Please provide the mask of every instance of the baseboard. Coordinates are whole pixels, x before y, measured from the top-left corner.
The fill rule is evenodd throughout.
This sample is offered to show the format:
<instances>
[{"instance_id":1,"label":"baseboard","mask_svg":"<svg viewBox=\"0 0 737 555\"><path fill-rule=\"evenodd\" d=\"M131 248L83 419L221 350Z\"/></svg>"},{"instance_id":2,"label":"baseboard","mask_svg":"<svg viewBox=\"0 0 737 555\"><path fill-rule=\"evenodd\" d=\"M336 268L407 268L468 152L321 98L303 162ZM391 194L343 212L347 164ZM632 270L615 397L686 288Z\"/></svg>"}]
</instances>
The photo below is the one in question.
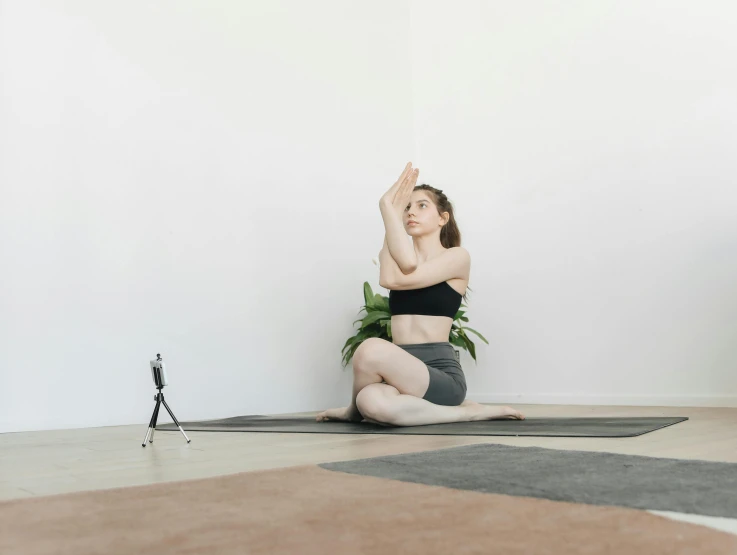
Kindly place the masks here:
<instances>
[{"instance_id":1,"label":"baseboard","mask_svg":"<svg viewBox=\"0 0 737 555\"><path fill-rule=\"evenodd\" d=\"M482 403L501 404L536 404L559 405L634 406L649 406L672 407L676 406L691 407L714 407L737 408L737 396L696 396L674 395L631 395L627 396L609 395L565 394L490 394L469 392L466 397L470 400Z\"/></svg>"}]
</instances>

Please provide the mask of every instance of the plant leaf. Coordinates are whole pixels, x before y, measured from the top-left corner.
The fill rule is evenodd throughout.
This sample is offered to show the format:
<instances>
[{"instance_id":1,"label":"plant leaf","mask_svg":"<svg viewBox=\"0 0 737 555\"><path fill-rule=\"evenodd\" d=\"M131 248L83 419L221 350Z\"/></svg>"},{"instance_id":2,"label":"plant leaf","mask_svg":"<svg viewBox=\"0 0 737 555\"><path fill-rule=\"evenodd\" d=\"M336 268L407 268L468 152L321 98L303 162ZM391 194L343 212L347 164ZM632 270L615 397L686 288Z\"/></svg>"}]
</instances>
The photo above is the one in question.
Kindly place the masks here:
<instances>
[{"instance_id":1,"label":"plant leaf","mask_svg":"<svg viewBox=\"0 0 737 555\"><path fill-rule=\"evenodd\" d=\"M465 330L469 331L475 334L480 338L488 345L489 343L480 333L473 329L468 327L464 327L464 331Z\"/></svg>"},{"instance_id":2,"label":"plant leaf","mask_svg":"<svg viewBox=\"0 0 737 555\"><path fill-rule=\"evenodd\" d=\"M466 344L469 353L475 361L476 360L475 351L475 346L473 342L467 336L464 331L459 332L459 334Z\"/></svg>"},{"instance_id":3,"label":"plant leaf","mask_svg":"<svg viewBox=\"0 0 737 555\"><path fill-rule=\"evenodd\" d=\"M379 320L384 319L390 318L391 316L389 313L377 310L372 312L362 319L361 322L362 322L361 327L363 328Z\"/></svg>"}]
</instances>

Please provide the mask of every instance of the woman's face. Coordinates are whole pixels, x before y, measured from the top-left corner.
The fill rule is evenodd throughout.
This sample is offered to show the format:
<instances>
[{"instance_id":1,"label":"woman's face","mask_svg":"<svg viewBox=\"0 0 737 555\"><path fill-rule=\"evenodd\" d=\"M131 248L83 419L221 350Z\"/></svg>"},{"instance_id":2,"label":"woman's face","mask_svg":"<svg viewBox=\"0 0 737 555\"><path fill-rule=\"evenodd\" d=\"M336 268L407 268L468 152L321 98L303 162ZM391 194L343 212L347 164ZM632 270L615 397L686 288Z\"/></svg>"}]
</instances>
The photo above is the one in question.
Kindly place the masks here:
<instances>
[{"instance_id":1,"label":"woman's face","mask_svg":"<svg viewBox=\"0 0 737 555\"><path fill-rule=\"evenodd\" d=\"M404 227L408 234L413 235L424 234L435 230L439 227L440 217L436 206L430 200L430 196L425 190L419 190L412 193L409 205L405 209L403 216Z\"/></svg>"}]
</instances>

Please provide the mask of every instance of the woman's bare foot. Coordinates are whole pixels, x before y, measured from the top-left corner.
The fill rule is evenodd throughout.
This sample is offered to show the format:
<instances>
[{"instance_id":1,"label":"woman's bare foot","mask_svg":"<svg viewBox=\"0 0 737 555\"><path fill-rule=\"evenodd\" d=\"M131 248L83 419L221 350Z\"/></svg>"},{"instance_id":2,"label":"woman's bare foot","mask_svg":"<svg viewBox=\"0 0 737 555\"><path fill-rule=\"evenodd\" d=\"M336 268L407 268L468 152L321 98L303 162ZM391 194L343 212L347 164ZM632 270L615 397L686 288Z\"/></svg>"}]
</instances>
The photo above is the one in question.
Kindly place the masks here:
<instances>
[{"instance_id":1,"label":"woman's bare foot","mask_svg":"<svg viewBox=\"0 0 737 555\"><path fill-rule=\"evenodd\" d=\"M322 412L317 415L316 420L317 422L332 421L359 422L364 418L357 409L352 409L352 407L341 407L343 408L330 409Z\"/></svg>"},{"instance_id":2,"label":"woman's bare foot","mask_svg":"<svg viewBox=\"0 0 737 555\"><path fill-rule=\"evenodd\" d=\"M466 407L468 416L470 421L501 419L525 420L525 416L520 412L508 406L496 406L484 405L470 400L466 400L459 406Z\"/></svg>"}]
</instances>

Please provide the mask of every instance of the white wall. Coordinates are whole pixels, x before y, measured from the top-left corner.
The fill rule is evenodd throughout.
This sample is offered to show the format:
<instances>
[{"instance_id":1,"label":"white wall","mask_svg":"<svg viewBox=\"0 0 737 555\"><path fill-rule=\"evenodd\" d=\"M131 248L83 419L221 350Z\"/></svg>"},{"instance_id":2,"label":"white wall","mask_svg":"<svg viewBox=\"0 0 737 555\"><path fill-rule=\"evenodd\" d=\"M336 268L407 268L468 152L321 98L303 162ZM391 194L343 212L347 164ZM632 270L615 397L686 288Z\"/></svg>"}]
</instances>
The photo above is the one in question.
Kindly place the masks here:
<instances>
[{"instance_id":1,"label":"white wall","mask_svg":"<svg viewBox=\"0 0 737 555\"><path fill-rule=\"evenodd\" d=\"M456 202L464 243L472 255L469 325L483 333L491 345L480 344L477 367L468 356L463 360L472 399L494 402L523 402L737 406L737 48L737 7L733 2L637 1L500 2L470 1L455 3L422 0L411 2L414 118L420 170Z\"/></svg>"},{"instance_id":2,"label":"white wall","mask_svg":"<svg viewBox=\"0 0 737 555\"><path fill-rule=\"evenodd\" d=\"M407 162L413 146L407 3L388 0L373 3L303 2L66 2L16 0L0 2L0 72L2 76L0 194L0 432L138 423L144 432L155 403L148 362L159 351L168 365L167 399L178 420L325 409L349 396L351 373L341 367L341 347L353 333L365 279L378 285L378 274L370 259L382 248L383 226L377 203Z\"/></svg>"},{"instance_id":3,"label":"white wall","mask_svg":"<svg viewBox=\"0 0 737 555\"><path fill-rule=\"evenodd\" d=\"M125 3L0 1L0 379L0 432L148 422L153 405L148 360L160 351L169 365L168 401L180 420L322 409L347 402L351 374L340 367L340 348L353 331L365 279L379 287L372 258L381 246L383 229L376 203L409 158L421 168L421 179L441 188L455 201L465 245L473 255L469 323L492 343L477 342L478 366L463 352L471 399L492 401L712 405L737 406L737 292L735 155L736 40L729 31L736 10L728 2L567 2L340 2L131 2Z\"/></svg>"}]
</instances>

